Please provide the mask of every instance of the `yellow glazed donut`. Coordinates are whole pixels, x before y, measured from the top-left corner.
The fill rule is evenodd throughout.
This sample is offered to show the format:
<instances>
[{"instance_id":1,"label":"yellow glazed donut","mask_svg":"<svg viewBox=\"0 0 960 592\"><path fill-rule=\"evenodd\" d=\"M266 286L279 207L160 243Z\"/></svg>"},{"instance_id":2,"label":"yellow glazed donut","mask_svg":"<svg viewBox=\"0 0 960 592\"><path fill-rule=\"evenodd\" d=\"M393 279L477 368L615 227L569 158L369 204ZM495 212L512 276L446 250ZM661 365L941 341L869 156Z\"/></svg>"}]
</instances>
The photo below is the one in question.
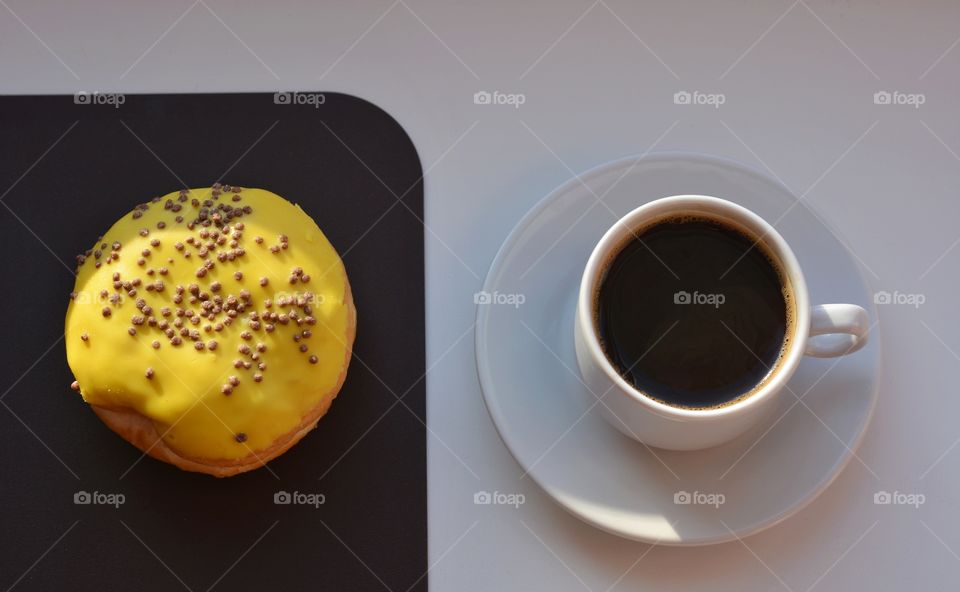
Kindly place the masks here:
<instances>
[{"instance_id":1,"label":"yellow glazed donut","mask_svg":"<svg viewBox=\"0 0 960 592\"><path fill-rule=\"evenodd\" d=\"M301 208L268 191L216 184L209 188L178 191L140 205L116 222L94 247L78 258L78 273L66 316L65 336L68 362L76 379L72 386L109 427L150 456L188 470L224 477L257 468L297 443L327 411L345 380L355 334L356 312L343 262L314 221Z\"/></svg>"}]
</instances>

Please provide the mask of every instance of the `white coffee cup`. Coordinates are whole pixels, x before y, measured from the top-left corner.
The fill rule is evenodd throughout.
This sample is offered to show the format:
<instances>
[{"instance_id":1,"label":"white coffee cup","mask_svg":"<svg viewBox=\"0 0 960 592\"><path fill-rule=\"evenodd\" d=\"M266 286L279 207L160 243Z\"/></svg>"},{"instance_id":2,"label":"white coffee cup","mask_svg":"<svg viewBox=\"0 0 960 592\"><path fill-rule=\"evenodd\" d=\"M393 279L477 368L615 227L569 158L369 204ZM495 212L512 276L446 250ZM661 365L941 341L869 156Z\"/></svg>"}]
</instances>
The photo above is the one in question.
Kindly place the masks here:
<instances>
[{"instance_id":1,"label":"white coffee cup","mask_svg":"<svg viewBox=\"0 0 960 592\"><path fill-rule=\"evenodd\" d=\"M606 420L625 435L652 446L677 450L691 450L711 447L728 441L744 432L764 416L778 396L794 396L783 389L804 356L835 357L854 352L866 344L870 320L864 308L851 304L825 304L811 307L804 277L795 256L781 235L768 223L746 208L719 198L694 195L682 195L658 199L633 210L607 231L593 250L582 276L575 319L575 343L578 366L591 404L601 401L597 406ZM603 351L597 329L596 296L609 263L636 230L677 215L699 215L719 220L756 238L778 262L794 298L795 320L788 345L772 374L749 396L725 406L707 409L693 409L673 406L659 401L637 389L620 375Z\"/></svg>"}]
</instances>

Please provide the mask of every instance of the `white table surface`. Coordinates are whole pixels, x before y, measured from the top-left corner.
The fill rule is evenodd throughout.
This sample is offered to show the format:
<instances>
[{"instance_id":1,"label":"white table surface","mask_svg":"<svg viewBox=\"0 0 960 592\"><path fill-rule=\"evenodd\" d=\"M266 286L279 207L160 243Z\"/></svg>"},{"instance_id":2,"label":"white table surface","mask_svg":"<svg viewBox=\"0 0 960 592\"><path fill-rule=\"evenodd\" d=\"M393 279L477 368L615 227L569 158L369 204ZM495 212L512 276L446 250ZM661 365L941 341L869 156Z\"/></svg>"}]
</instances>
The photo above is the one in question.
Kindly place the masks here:
<instances>
[{"instance_id":1,"label":"white table surface","mask_svg":"<svg viewBox=\"0 0 960 592\"><path fill-rule=\"evenodd\" d=\"M960 97L960 5L954 2L778 1L634 3L618 0L517 3L448 3L420 0L357 2L340 9L299 2L254 3L219 0L128 3L0 0L0 93L268 91L285 88L350 92L379 104L399 120L413 139L426 169L427 349L429 537L431 590L848 590L954 589L960 570L960 402L954 377L960 356L957 273L960 262L960 120L955 109ZM880 403L858 457L817 501L778 527L739 542L704 548L653 548L595 531L553 505L522 473L499 439L482 402L473 358L474 296L500 243L527 209L573 173L652 146L666 150L693 150L736 158L776 175L841 231L867 269L874 290L925 295L923 306L880 306L884 358ZM522 493L527 502L518 509L473 504L473 493L482 490ZM724 94L722 107L674 105L673 94L681 90ZM526 95L521 107L474 105L473 93L484 90ZM876 491L923 493L922 507L873 504ZM874 105L874 92L923 93L924 105Z\"/></svg>"}]
</instances>

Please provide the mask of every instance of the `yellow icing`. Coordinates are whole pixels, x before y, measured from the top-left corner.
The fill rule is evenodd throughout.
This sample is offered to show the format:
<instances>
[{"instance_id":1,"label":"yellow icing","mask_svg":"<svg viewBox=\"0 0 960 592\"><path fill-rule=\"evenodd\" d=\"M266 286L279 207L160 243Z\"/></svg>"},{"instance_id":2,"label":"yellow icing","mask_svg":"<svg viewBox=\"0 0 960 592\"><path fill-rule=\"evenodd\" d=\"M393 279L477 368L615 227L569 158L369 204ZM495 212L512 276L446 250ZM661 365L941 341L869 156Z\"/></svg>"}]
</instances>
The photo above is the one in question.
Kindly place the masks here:
<instances>
[{"instance_id":1,"label":"yellow icing","mask_svg":"<svg viewBox=\"0 0 960 592\"><path fill-rule=\"evenodd\" d=\"M80 265L72 298L67 310L65 333L68 360L86 403L111 408L132 408L152 420L166 444L183 455L211 459L237 459L267 447L287 433L334 388L347 360L349 311L344 299L348 280L341 259L313 220L298 207L270 191L244 188L233 202L234 191L190 190L184 203L176 191L148 204L148 209L133 210L114 224ZM215 325L226 317L226 310L195 325L184 315L183 327L199 331L205 349L198 351L189 336L176 347L158 326L131 324L134 315L144 316L135 303L141 297L158 323L164 319L179 337L179 329L173 326L177 307L200 312L200 301L190 305L188 286L194 283L211 297L239 296L241 288L250 292L248 307L219 332ZM196 275L204 260L199 255L201 224L190 230L186 224L196 219L205 199L234 208L251 207L251 213L224 222L232 236L235 224L242 223L238 245L246 254L220 262L216 251L232 251L230 239L207 255L214 264L203 278ZM302 320L309 316L296 306L279 307L280 298L314 295L309 311L315 323L274 323L274 332L268 332L261 316L260 328L253 331L249 312L296 313ZM122 281L142 280L132 298L123 287L116 291L113 276L118 271ZM310 281L290 284L291 271L299 266ZM262 372L251 358L260 342L267 347L259 356L266 367ZM228 396L221 391L232 375L240 380ZM113 241L120 241L119 259L108 261ZM177 285L185 287L182 304L174 304ZM146 286L161 280L163 291L147 291ZM236 359L248 360L251 369L233 367ZM169 199L182 208L177 212L164 208ZM313 334L296 342L292 336L305 330ZM210 291L214 281L221 282L219 293ZM280 235L286 235L288 248L282 250ZM163 306L171 309L170 317L162 317ZM120 294L120 302L110 303L112 294ZM244 344L252 350L248 355L239 352ZM210 340L218 342L213 352L207 347ZM256 372L263 374L260 383L253 380ZM309 346L306 353L299 351L301 343ZM223 232L213 224L205 230ZM268 297L273 303L271 309L264 306ZM249 330L251 340L240 337ZM186 241L195 236L194 246Z\"/></svg>"}]
</instances>

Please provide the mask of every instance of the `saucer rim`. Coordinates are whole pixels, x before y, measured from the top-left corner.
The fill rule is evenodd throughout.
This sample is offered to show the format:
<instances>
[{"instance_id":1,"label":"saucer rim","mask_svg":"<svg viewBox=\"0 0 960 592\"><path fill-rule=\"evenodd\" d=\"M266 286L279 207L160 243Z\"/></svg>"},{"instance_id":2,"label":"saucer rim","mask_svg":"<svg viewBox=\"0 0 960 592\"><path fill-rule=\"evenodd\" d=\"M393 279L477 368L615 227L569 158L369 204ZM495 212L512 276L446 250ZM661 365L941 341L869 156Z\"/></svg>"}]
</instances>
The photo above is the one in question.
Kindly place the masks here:
<instances>
[{"instance_id":1,"label":"saucer rim","mask_svg":"<svg viewBox=\"0 0 960 592\"><path fill-rule=\"evenodd\" d=\"M564 499L563 495L541 480L534 469L527 469L514 450L515 446L503 427L505 419L487 394L495 387L485 352L488 346L487 329L490 307L475 305L477 309L474 358L481 389L481 397L497 433L515 461L526 473L552 500L569 513L584 522L602 531L628 539L655 545L683 547L705 546L743 539L775 526L803 510L822 494L842 473L856 455L872 421L879 396L879 379L875 383L869 405L863 416L854 439L847 447L846 453L825 473L825 477L802 499L773 516L765 518L727 534L690 539L664 540L599 522ZM637 167L641 162L683 160L736 168L767 183L771 183L796 200L801 201L785 184L748 164L732 158L693 151L658 151L623 156L594 166L566 180L534 204L512 228L501 244L489 267L483 283L482 291L490 293L494 274L499 270L521 236L559 196L578 186L585 185L590 180L632 163ZM882 365L882 344L879 339L879 322L875 303L869 302L867 308L876 322L871 337L876 344L876 368ZM812 206L804 201L804 205L830 233L837 237L842 236L831 224L813 211ZM869 289L869 282L859 261L852 259L861 284Z\"/></svg>"}]
</instances>

